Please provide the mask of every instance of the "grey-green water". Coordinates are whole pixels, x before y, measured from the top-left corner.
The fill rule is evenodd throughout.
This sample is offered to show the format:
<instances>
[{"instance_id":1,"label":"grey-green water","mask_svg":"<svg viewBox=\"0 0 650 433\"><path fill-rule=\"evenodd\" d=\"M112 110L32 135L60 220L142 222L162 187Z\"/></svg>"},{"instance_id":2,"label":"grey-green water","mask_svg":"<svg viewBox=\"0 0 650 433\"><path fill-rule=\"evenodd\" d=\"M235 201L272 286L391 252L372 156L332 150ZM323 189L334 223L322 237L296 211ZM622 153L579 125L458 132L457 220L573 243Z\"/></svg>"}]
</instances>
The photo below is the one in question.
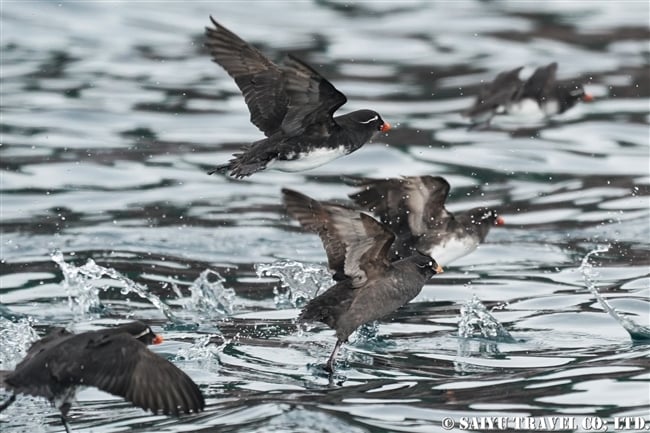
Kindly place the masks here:
<instances>
[{"instance_id":1,"label":"grey-green water","mask_svg":"<svg viewBox=\"0 0 650 433\"><path fill-rule=\"evenodd\" d=\"M606 243L610 250L591 257L590 277L602 294L623 316L643 326L650 325L649 129L650 107L648 3L635 1L511 2L499 1L323 2L1 2L1 252L0 307L3 368L16 363L33 327L41 335L51 326L69 325L80 332L128 318L148 319L167 339L153 350L173 360L201 386L209 404L203 414L176 419L152 415L92 388L81 393L70 417L73 431L372 432L437 432L448 418L490 416L561 416L575 419L579 431L586 417L601 417L613 432L615 416L643 417L650 426L650 364L647 344L633 341L621 325L605 312L584 283L581 262L585 254ZM327 282L320 266L326 259L318 238L298 230L280 208L280 188L290 187L319 198L344 198L351 190L338 179L341 174L380 177L419 174L443 175L452 184L451 211L487 204L501 208L507 225L493 229L484 245L434 278L414 301L384 320L358 333L343 351L336 380L332 383L319 371L334 344L333 332L322 327L298 328L296 303ZM211 15L276 59L289 50L318 68L349 98L344 110L373 107L396 128L350 156L311 171L300 173L263 172L241 182L204 174L213 165L225 161L240 144L259 139L237 87L202 49L202 30ZM490 131L468 131L460 112L470 104L481 83L516 65L537 66L558 61L560 78L581 79L596 99L554 119L523 124L500 118ZM23 398L0 415L2 432L62 431L56 411L41 400ZM467 326L475 295L515 341L459 336L459 323ZM69 280L49 255L61 250L69 277L93 258L88 274L106 268L119 278ZM290 291L274 276L256 276L265 266L290 272ZM130 290L135 286L148 295L148 301ZM161 298L167 309L151 303Z\"/></svg>"}]
</instances>

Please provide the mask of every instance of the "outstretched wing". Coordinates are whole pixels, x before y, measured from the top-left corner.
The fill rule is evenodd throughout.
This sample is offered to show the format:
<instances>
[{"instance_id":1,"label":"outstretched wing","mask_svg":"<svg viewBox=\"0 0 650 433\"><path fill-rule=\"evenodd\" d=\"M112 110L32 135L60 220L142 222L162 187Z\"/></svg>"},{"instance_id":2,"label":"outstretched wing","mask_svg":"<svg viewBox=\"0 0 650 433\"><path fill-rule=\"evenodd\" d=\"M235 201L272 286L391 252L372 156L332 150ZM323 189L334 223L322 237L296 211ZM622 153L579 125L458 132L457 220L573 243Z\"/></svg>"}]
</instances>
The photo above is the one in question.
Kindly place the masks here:
<instances>
[{"instance_id":1,"label":"outstretched wing","mask_svg":"<svg viewBox=\"0 0 650 433\"><path fill-rule=\"evenodd\" d=\"M348 195L355 203L378 216L383 223L388 225L399 234L409 234L417 236L426 233L431 226L450 216L444 205L450 189L448 182L443 177L423 176L412 176L392 179L344 178L345 182L351 185L360 187L360 191Z\"/></svg>"},{"instance_id":2,"label":"outstretched wing","mask_svg":"<svg viewBox=\"0 0 650 433\"><path fill-rule=\"evenodd\" d=\"M344 176L343 179L346 184L361 188L357 192L348 195L358 206L374 214L385 224L389 225L392 229L398 233L403 233L409 230L406 216L407 212L403 205L403 193L402 189L403 178L375 179L359 177Z\"/></svg>"},{"instance_id":3,"label":"outstretched wing","mask_svg":"<svg viewBox=\"0 0 650 433\"><path fill-rule=\"evenodd\" d=\"M182 371L172 363L150 351L146 346L127 333L105 335L96 340L91 340L85 347L77 348L71 338L68 350L60 350L59 360L50 362L51 373L60 383L90 386L94 386L102 390L125 398L137 406L155 413L173 414L177 416L181 413L199 412L205 405L204 399L197 385Z\"/></svg>"},{"instance_id":4,"label":"outstretched wing","mask_svg":"<svg viewBox=\"0 0 650 433\"><path fill-rule=\"evenodd\" d=\"M347 278L351 279L354 287L359 287L366 281L370 272L389 266L388 253L395 236L389 229L371 217L367 215L343 206L330 204L323 204L303 194L287 189L282 189L284 202L288 212L293 218L297 219L304 228L317 233L320 237L327 254L329 266L335 273L334 278L338 281Z\"/></svg>"},{"instance_id":5,"label":"outstretched wing","mask_svg":"<svg viewBox=\"0 0 650 433\"><path fill-rule=\"evenodd\" d=\"M523 67L519 67L509 71L499 73L495 79L490 84L485 86L481 89L473 106L464 112L464 115L471 117L487 111L493 110L500 106L505 106L512 102L520 91L523 83L519 78L519 74Z\"/></svg>"},{"instance_id":6,"label":"outstretched wing","mask_svg":"<svg viewBox=\"0 0 650 433\"><path fill-rule=\"evenodd\" d=\"M406 206L409 210L408 219L410 229L412 234L419 235L426 233L431 228L440 224L440 222L447 219L451 216L444 206L449 193L450 185L443 177L421 176L423 177L409 177L405 178Z\"/></svg>"},{"instance_id":7,"label":"outstretched wing","mask_svg":"<svg viewBox=\"0 0 650 433\"><path fill-rule=\"evenodd\" d=\"M251 122L257 126L266 136L270 136L279 129L286 114L289 100L285 87L284 72L258 50L210 17L214 27L206 27L206 41L205 45L209 50L213 61L222 66L235 81L242 92L246 103L251 114Z\"/></svg>"},{"instance_id":8,"label":"outstretched wing","mask_svg":"<svg viewBox=\"0 0 650 433\"><path fill-rule=\"evenodd\" d=\"M307 128L311 126L318 128L325 127L330 128L333 123L332 116L347 100L344 94L339 91L326 79L308 65L293 56L288 56L284 62L283 69L286 81L286 90L289 100L288 110L282 126L284 132L291 135L295 135L307 132Z\"/></svg>"},{"instance_id":9,"label":"outstretched wing","mask_svg":"<svg viewBox=\"0 0 650 433\"><path fill-rule=\"evenodd\" d=\"M359 220L363 230L359 233L359 224L356 219L350 220L336 221L342 235L349 237L344 241L347 245L345 265L345 273L352 278L353 287L361 287L374 274L382 274L391 265L388 256L389 250L395 239L395 235L384 225L367 214L360 213Z\"/></svg>"},{"instance_id":10,"label":"outstretched wing","mask_svg":"<svg viewBox=\"0 0 650 433\"><path fill-rule=\"evenodd\" d=\"M537 68L527 81L524 84L519 97L520 99L531 98L538 100L542 100L550 95L556 82L556 76L558 65L555 61L549 65Z\"/></svg>"}]
</instances>

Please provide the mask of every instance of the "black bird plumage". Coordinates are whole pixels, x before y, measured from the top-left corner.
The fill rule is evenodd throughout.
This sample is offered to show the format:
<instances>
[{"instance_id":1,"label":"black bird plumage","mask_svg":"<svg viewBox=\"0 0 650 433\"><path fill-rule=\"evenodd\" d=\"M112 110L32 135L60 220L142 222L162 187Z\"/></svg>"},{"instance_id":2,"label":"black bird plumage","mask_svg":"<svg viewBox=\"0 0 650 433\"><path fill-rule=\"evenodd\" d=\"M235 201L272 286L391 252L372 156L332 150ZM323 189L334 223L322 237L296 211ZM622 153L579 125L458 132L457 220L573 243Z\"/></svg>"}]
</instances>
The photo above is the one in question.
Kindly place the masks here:
<instances>
[{"instance_id":1,"label":"black bird plumage","mask_svg":"<svg viewBox=\"0 0 650 433\"><path fill-rule=\"evenodd\" d=\"M144 323L135 321L112 328L75 334L60 328L54 328L43 338L32 344L25 357L13 371L0 371L0 386L12 391L12 397L0 407L0 412L10 405L19 393L46 398L60 410L62 422L69 433L67 416L78 387L92 386L109 393L123 397L139 407L154 412L177 416L181 413L199 412L205 405L204 399L197 385L184 372L167 360L150 351L146 346L162 340Z\"/></svg>"},{"instance_id":2,"label":"black bird plumage","mask_svg":"<svg viewBox=\"0 0 650 433\"><path fill-rule=\"evenodd\" d=\"M353 331L365 323L379 319L403 306L418 295L426 281L443 269L431 258L417 252L409 257L391 262L388 253L395 237L387 226L364 213L351 213L349 208L333 205L325 205L295 191L283 189L283 199L288 212L305 227L318 233L325 249L330 267L334 273L336 284L310 301L301 312L299 319L303 321L321 321L336 331L337 342L326 364L326 370L331 372L339 349Z\"/></svg>"},{"instance_id":3,"label":"black bird plumage","mask_svg":"<svg viewBox=\"0 0 650 433\"><path fill-rule=\"evenodd\" d=\"M386 131L391 127L373 110L359 110L337 117L332 116L348 99L315 70L295 57L289 55L281 66L275 64L254 47L210 17L214 27L206 27L206 46L210 52L213 61L223 67L240 89L251 114L250 119L267 137L245 147L226 164L220 165L208 173L228 173L236 178L242 178L272 166L285 171L299 171L315 167L357 150L377 133Z\"/></svg>"},{"instance_id":4,"label":"black bird plumage","mask_svg":"<svg viewBox=\"0 0 650 433\"><path fill-rule=\"evenodd\" d=\"M519 77L522 67L501 73L491 82L482 87L473 105L462 114L472 119L476 126L488 125L493 115L517 111L523 101L532 100L538 105L540 110L547 116L563 113L574 106L581 100L585 102L590 102L594 98L585 92L582 84L573 82L557 82L556 77L558 64L554 62L537 68L527 80L523 81Z\"/></svg>"}]
</instances>

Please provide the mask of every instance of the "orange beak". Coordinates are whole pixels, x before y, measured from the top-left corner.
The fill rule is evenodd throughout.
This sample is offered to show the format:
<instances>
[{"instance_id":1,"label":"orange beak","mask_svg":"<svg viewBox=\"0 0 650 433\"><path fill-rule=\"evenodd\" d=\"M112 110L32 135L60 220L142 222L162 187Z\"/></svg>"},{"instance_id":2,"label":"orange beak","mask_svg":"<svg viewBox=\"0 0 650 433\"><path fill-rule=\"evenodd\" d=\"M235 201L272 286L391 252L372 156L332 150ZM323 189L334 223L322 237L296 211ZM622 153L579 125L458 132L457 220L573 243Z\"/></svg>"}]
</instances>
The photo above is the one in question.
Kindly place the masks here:
<instances>
[{"instance_id":1,"label":"orange beak","mask_svg":"<svg viewBox=\"0 0 650 433\"><path fill-rule=\"evenodd\" d=\"M495 225L499 226L504 225L505 225L505 220L500 216L496 218Z\"/></svg>"},{"instance_id":2,"label":"orange beak","mask_svg":"<svg viewBox=\"0 0 650 433\"><path fill-rule=\"evenodd\" d=\"M162 336L158 334L153 338L152 344L156 345L162 343L164 340Z\"/></svg>"},{"instance_id":3,"label":"orange beak","mask_svg":"<svg viewBox=\"0 0 650 433\"><path fill-rule=\"evenodd\" d=\"M585 93L582 98L583 101L586 102L590 102L594 100L594 98L591 94Z\"/></svg>"},{"instance_id":4,"label":"orange beak","mask_svg":"<svg viewBox=\"0 0 650 433\"><path fill-rule=\"evenodd\" d=\"M443 273L444 271L443 269L439 264L436 269L436 273L439 274Z\"/></svg>"},{"instance_id":5,"label":"orange beak","mask_svg":"<svg viewBox=\"0 0 650 433\"><path fill-rule=\"evenodd\" d=\"M386 132L390 130L391 129L391 125L387 122L384 122L380 128L381 133L382 132Z\"/></svg>"}]
</instances>

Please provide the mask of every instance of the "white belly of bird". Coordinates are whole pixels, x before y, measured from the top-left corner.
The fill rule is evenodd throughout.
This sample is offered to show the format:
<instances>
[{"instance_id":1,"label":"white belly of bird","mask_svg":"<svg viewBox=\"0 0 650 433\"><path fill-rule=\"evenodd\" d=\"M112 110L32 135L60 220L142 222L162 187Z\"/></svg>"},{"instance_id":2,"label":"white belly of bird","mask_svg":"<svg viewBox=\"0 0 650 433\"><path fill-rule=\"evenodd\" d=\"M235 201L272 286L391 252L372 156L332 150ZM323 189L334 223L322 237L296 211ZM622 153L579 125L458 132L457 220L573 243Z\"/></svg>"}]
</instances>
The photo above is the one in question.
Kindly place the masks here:
<instances>
[{"instance_id":1,"label":"white belly of bird","mask_svg":"<svg viewBox=\"0 0 650 433\"><path fill-rule=\"evenodd\" d=\"M461 238L453 237L444 243L437 245L430 249L427 253L431 257L440 265L444 267L455 260L475 250L479 244L471 237Z\"/></svg>"},{"instance_id":2,"label":"white belly of bird","mask_svg":"<svg viewBox=\"0 0 650 433\"><path fill-rule=\"evenodd\" d=\"M546 116L551 116L559 113L560 107L559 102L556 100L550 100L548 101L542 105L542 108Z\"/></svg>"},{"instance_id":3,"label":"white belly of bird","mask_svg":"<svg viewBox=\"0 0 650 433\"><path fill-rule=\"evenodd\" d=\"M60 409L64 404L69 403L71 404L75 402L78 391L84 387L78 386L71 386L66 388L63 393L55 396L54 395L53 404L56 408Z\"/></svg>"},{"instance_id":4,"label":"white belly of bird","mask_svg":"<svg viewBox=\"0 0 650 433\"><path fill-rule=\"evenodd\" d=\"M521 100L510 105L507 109L508 114L520 117L533 117L545 115L537 101L531 98L526 98Z\"/></svg>"},{"instance_id":5,"label":"white belly of bird","mask_svg":"<svg viewBox=\"0 0 650 433\"><path fill-rule=\"evenodd\" d=\"M288 172L295 172L307 170L318 167L347 154L347 150L343 145L336 148L316 148L309 152L301 152L296 155L298 156L285 160L278 160L276 159L267 165L267 168Z\"/></svg>"}]
</instances>

